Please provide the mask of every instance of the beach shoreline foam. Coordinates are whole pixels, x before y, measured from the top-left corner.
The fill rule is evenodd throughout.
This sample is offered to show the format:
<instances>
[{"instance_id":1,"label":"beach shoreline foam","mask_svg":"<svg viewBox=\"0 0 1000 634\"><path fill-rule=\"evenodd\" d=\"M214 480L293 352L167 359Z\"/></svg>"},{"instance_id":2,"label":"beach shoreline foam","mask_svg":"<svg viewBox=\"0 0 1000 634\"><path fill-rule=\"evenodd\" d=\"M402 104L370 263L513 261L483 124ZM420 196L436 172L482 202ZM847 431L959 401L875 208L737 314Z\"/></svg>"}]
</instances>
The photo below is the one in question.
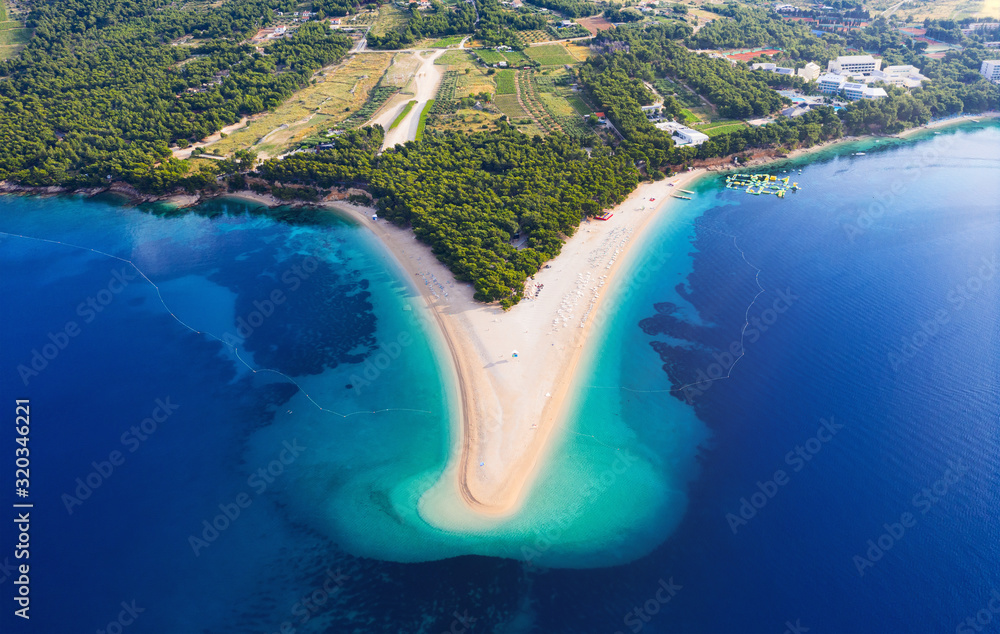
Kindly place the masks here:
<instances>
[{"instance_id":1,"label":"beach shoreline foam","mask_svg":"<svg viewBox=\"0 0 1000 634\"><path fill-rule=\"evenodd\" d=\"M460 403L455 439L444 476L422 504L426 520L441 529L466 530L498 524L519 510L564 422L574 377L606 292L621 282L616 275L636 253L650 223L685 202L670 196L705 174L705 170L693 170L663 181L642 184L613 211L610 221L585 220L565 244L560 255L528 281L526 299L508 311L473 300L472 284L460 283L409 230L371 219L374 209L337 202L326 205L349 214L374 232L418 291L438 325L438 333L449 351L452 383ZM462 499L465 509L442 503L446 491Z\"/></svg>"}]
</instances>

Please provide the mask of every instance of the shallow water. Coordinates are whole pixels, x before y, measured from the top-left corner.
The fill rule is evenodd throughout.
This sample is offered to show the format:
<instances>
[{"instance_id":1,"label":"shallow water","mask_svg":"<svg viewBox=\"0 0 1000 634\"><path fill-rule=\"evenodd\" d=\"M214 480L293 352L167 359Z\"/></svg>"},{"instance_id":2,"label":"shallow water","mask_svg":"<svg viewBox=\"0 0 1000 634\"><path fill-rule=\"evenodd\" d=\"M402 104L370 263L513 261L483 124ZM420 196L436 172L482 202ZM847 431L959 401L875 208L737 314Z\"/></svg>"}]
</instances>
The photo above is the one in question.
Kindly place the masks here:
<instances>
[{"instance_id":1,"label":"shallow water","mask_svg":"<svg viewBox=\"0 0 1000 634\"><path fill-rule=\"evenodd\" d=\"M520 514L503 524L457 535L432 528L420 515L449 455L454 403L425 313L402 276L366 231L332 214L257 210L240 201L215 201L191 214L147 213L107 200L3 197L0 230L59 242L0 236L5 399L32 399L33 632L106 628L131 600L144 609L129 631L528 631L551 632L782 631L798 620L815 631L950 630L982 607L1000 584L995 521L998 451L997 279L983 268L998 251L998 128L982 126L906 142L868 142L835 148L787 165L804 189L781 200L722 189L720 176L701 180L695 196L653 226L642 249L602 311L578 380L568 425ZM918 523L861 576L854 558L907 510ZM944 477L950 461L969 465L926 514L913 495ZM732 520L759 490L767 499L744 523ZM822 419L842 426L829 442L816 441ZM794 450L820 448L797 468ZM787 472L788 484L768 485L778 469ZM7 611L4 631L24 625ZM961 308L950 293L965 288Z\"/></svg>"}]
</instances>

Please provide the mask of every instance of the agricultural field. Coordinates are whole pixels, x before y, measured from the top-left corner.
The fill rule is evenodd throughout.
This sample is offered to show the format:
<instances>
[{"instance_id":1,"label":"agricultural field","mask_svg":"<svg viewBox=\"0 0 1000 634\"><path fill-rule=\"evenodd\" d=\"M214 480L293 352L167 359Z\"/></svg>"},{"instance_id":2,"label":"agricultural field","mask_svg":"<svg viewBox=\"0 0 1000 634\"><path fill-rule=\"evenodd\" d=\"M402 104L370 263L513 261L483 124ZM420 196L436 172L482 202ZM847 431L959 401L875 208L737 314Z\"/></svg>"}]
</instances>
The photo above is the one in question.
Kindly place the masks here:
<instances>
[{"instance_id":1,"label":"agricultural field","mask_svg":"<svg viewBox=\"0 0 1000 634\"><path fill-rule=\"evenodd\" d=\"M448 71L442 82L449 81L453 83L453 93L443 99L458 99L482 93L494 94L497 90L495 79L497 75L487 75L486 70L476 59L472 53L463 51L448 51L435 61L435 64L447 66Z\"/></svg>"},{"instance_id":2,"label":"agricultural field","mask_svg":"<svg viewBox=\"0 0 1000 634\"><path fill-rule=\"evenodd\" d=\"M334 125L340 124L365 107L371 94L382 78L392 58L392 53L371 53L353 56L339 66L323 69L314 76L314 83L299 91L272 112L263 113L251 120L247 126L206 148L207 153L226 155L236 150L249 147L260 153L272 156L279 154L293 144ZM389 94L395 93L397 88L389 88Z\"/></svg>"},{"instance_id":3,"label":"agricultural field","mask_svg":"<svg viewBox=\"0 0 1000 634\"><path fill-rule=\"evenodd\" d=\"M577 60L568 53L563 45L559 44L549 44L540 46L528 47L524 52L530 58L543 66L552 65L575 64Z\"/></svg>"},{"instance_id":4,"label":"agricultural field","mask_svg":"<svg viewBox=\"0 0 1000 634\"><path fill-rule=\"evenodd\" d=\"M517 71L511 70L503 70L496 74L498 75L496 91L498 95L512 94L516 94L515 73Z\"/></svg>"},{"instance_id":5,"label":"agricultural field","mask_svg":"<svg viewBox=\"0 0 1000 634\"><path fill-rule=\"evenodd\" d=\"M15 56L30 40L32 33L31 29L25 28L20 15L15 16L9 12L5 2L0 0L0 60L6 59Z\"/></svg>"},{"instance_id":6,"label":"agricultural field","mask_svg":"<svg viewBox=\"0 0 1000 634\"><path fill-rule=\"evenodd\" d=\"M589 46L579 44L574 42L575 43L566 43L564 47L567 52L577 61L581 62L586 60L591 54Z\"/></svg>"},{"instance_id":7,"label":"agricultural field","mask_svg":"<svg viewBox=\"0 0 1000 634\"><path fill-rule=\"evenodd\" d=\"M660 78L653 83L660 94L665 96L672 95L684 106L686 119L689 124L701 121L706 122L711 121L715 116L713 110L702 101L698 95L679 83L675 83L670 80Z\"/></svg>"},{"instance_id":8,"label":"agricultural field","mask_svg":"<svg viewBox=\"0 0 1000 634\"><path fill-rule=\"evenodd\" d=\"M585 28L590 34L595 35L600 31L613 28L613 24L600 14L599 15L585 18L576 18L576 22Z\"/></svg>"},{"instance_id":9,"label":"agricultural field","mask_svg":"<svg viewBox=\"0 0 1000 634\"><path fill-rule=\"evenodd\" d=\"M549 33L542 30L531 30L527 31L518 31L515 36L520 40L521 44L525 46L542 42L550 42L555 38Z\"/></svg>"},{"instance_id":10,"label":"agricultural field","mask_svg":"<svg viewBox=\"0 0 1000 634\"><path fill-rule=\"evenodd\" d=\"M537 134L544 135L544 131L535 124L529 113L518 103L518 99L516 95L504 95L498 96L495 100L496 104L503 114L507 116L510 123L515 126L521 131L530 136Z\"/></svg>"},{"instance_id":11,"label":"agricultural field","mask_svg":"<svg viewBox=\"0 0 1000 634\"><path fill-rule=\"evenodd\" d=\"M493 65L503 61L507 61L502 52L498 52L494 50L485 49L481 49L474 52L484 64Z\"/></svg>"},{"instance_id":12,"label":"agricultural field","mask_svg":"<svg viewBox=\"0 0 1000 634\"><path fill-rule=\"evenodd\" d=\"M501 62L506 61L510 67L522 66L535 63L523 53L519 51L498 51L487 49L479 49L474 52L477 57L484 63L491 66Z\"/></svg>"},{"instance_id":13,"label":"agricultural field","mask_svg":"<svg viewBox=\"0 0 1000 634\"><path fill-rule=\"evenodd\" d=\"M353 15L341 17L341 28L364 28L376 22L378 18L378 11L366 10Z\"/></svg>"},{"instance_id":14,"label":"agricultural field","mask_svg":"<svg viewBox=\"0 0 1000 634\"><path fill-rule=\"evenodd\" d=\"M571 26L558 28L551 23L549 28L553 31L553 35L552 39L557 39L557 40L587 37L591 35L590 30L579 24L575 23Z\"/></svg>"}]
</instances>

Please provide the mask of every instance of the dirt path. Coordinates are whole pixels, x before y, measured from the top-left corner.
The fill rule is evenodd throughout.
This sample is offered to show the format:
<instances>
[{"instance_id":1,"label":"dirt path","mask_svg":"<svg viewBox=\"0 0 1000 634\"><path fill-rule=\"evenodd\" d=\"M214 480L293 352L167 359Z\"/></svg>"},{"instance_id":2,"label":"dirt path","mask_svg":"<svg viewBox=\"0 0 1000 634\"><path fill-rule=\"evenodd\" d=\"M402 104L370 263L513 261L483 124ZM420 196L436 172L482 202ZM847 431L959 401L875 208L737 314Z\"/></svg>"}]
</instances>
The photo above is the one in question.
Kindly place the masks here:
<instances>
[{"instance_id":1,"label":"dirt path","mask_svg":"<svg viewBox=\"0 0 1000 634\"><path fill-rule=\"evenodd\" d=\"M371 123L381 123L387 131L382 148L384 150L415 139L421 113L428 101L434 98L440 85L443 74L442 67L433 63L448 49L437 49L431 55L423 57L419 51L412 54L422 62L411 81L414 88L413 96L400 101L389 108L385 108ZM387 130L405 106L407 102L415 100L417 102L402 121L393 130Z\"/></svg>"},{"instance_id":2,"label":"dirt path","mask_svg":"<svg viewBox=\"0 0 1000 634\"><path fill-rule=\"evenodd\" d=\"M250 117L243 117L240 121L225 127L202 140L182 149L178 148L172 150L173 157L177 159L185 159L189 158L193 151L198 148L203 148L221 140L221 134L229 134L246 126L251 119Z\"/></svg>"}]
</instances>

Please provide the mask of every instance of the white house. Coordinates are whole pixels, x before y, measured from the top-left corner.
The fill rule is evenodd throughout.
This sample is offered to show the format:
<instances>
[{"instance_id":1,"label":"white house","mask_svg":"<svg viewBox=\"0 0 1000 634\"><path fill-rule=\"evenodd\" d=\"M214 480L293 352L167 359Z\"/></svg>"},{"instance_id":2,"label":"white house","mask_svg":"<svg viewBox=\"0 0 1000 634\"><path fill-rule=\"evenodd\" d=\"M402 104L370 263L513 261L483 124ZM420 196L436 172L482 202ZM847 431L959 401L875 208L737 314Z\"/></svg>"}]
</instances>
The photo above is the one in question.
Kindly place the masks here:
<instances>
[{"instance_id":1,"label":"white house","mask_svg":"<svg viewBox=\"0 0 1000 634\"><path fill-rule=\"evenodd\" d=\"M835 60L831 60L828 64L828 72L845 75L867 75L879 69L881 64L881 60L876 59L869 55L853 55L851 56L838 56Z\"/></svg>"},{"instance_id":2,"label":"white house","mask_svg":"<svg viewBox=\"0 0 1000 634\"><path fill-rule=\"evenodd\" d=\"M654 124L659 129L671 132L672 138L678 146L692 145L697 146L709 140L709 136L678 123L670 121Z\"/></svg>"},{"instance_id":3,"label":"white house","mask_svg":"<svg viewBox=\"0 0 1000 634\"><path fill-rule=\"evenodd\" d=\"M756 63L751 66L752 69L760 69L776 73L790 76L795 75L795 69L784 67L780 67L773 63Z\"/></svg>"},{"instance_id":4,"label":"white house","mask_svg":"<svg viewBox=\"0 0 1000 634\"><path fill-rule=\"evenodd\" d=\"M984 60L979 73L985 78L993 83L1000 84L1000 60Z\"/></svg>"}]
</instances>

